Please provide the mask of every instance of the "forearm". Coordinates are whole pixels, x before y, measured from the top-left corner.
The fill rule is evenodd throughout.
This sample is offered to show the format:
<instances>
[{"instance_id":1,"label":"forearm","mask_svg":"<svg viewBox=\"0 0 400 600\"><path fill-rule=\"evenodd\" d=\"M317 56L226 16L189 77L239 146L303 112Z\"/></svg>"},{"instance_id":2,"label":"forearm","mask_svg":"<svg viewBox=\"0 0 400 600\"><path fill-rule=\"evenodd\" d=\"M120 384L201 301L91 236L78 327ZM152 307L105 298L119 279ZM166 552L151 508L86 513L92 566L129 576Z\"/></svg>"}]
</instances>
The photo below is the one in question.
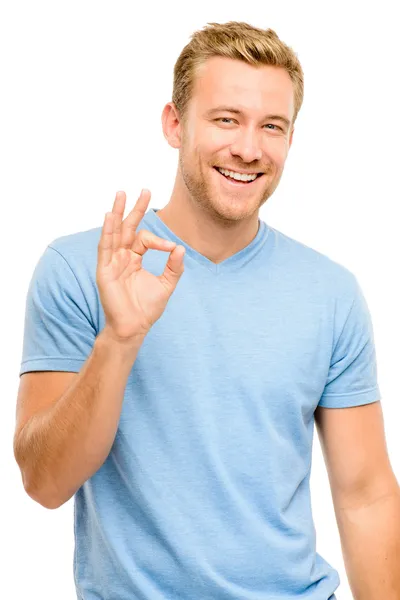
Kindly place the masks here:
<instances>
[{"instance_id":1,"label":"forearm","mask_svg":"<svg viewBox=\"0 0 400 600\"><path fill-rule=\"evenodd\" d=\"M104 330L97 336L90 355L73 383L58 401L49 408L31 418L21 432L18 442L18 461L21 466L25 487L30 496L45 506L51 508L58 507L69 499L85 481L99 469L110 452L117 431L127 379L144 337L139 337L133 344L123 345L115 341Z\"/></svg>"},{"instance_id":2,"label":"forearm","mask_svg":"<svg viewBox=\"0 0 400 600\"><path fill-rule=\"evenodd\" d=\"M400 600L400 491L398 485L393 491L373 502L350 508L336 510L345 567L351 589L355 600Z\"/></svg>"}]
</instances>

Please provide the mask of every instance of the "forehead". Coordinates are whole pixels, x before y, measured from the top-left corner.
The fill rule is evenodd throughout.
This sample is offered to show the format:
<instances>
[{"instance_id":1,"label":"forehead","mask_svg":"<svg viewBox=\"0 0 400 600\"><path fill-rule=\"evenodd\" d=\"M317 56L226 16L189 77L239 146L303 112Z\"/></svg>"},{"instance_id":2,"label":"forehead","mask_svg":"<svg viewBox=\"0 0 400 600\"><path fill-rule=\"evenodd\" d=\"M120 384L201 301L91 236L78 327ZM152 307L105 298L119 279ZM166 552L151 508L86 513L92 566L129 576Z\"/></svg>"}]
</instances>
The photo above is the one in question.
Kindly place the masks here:
<instances>
[{"instance_id":1,"label":"forehead","mask_svg":"<svg viewBox=\"0 0 400 600\"><path fill-rule=\"evenodd\" d=\"M294 111L294 101L293 84L288 73L285 69L267 65L257 67L248 64L243 61L222 57L212 57L199 67L196 75L192 93L192 107L197 113L201 113L216 106L226 104L230 105L234 104L245 110L266 111L285 111L287 116L291 118Z\"/></svg>"}]
</instances>

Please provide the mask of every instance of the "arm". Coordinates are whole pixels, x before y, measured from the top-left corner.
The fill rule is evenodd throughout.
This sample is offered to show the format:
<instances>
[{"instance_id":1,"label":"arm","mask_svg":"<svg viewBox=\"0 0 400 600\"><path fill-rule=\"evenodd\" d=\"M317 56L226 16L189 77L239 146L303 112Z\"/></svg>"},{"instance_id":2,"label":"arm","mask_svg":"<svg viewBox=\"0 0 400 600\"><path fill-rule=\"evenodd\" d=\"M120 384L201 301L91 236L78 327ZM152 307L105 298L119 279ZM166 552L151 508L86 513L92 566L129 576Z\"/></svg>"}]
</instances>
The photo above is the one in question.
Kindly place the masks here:
<instances>
[{"instance_id":1,"label":"arm","mask_svg":"<svg viewBox=\"0 0 400 600\"><path fill-rule=\"evenodd\" d=\"M364 405L337 409L318 407L315 413L315 420L328 474L340 537L346 571L355 600L400 600L400 489L390 464L386 446L381 405L379 401Z\"/></svg>"},{"instance_id":2,"label":"arm","mask_svg":"<svg viewBox=\"0 0 400 600\"><path fill-rule=\"evenodd\" d=\"M400 494L398 490L368 502L362 504L335 509L337 521L340 533L343 556L350 586L355 600L399 600L400 596Z\"/></svg>"},{"instance_id":3,"label":"arm","mask_svg":"<svg viewBox=\"0 0 400 600\"><path fill-rule=\"evenodd\" d=\"M87 280L87 272L79 270L81 256L75 250L69 258L73 265L55 248L48 247L37 265L28 289L21 372L49 370L75 371L77 363L81 370L64 393L53 392L72 378L58 377L51 390L42 395L28 390L23 403L31 407L27 418L21 417L14 439L14 454L22 472L25 488L30 495L46 507L55 508L68 500L86 480L100 468L109 453L117 431L127 379L142 343L152 325L160 318L184 271L183 259L185 248L144 229L135 232L148 208L150 192L143 189L140 198L124 220L126 193L117 193L112 212L106 213L99 241L96 282L106 324L102 332L97 336L89 303L80 281ZM163 273L157 277L142 267L142 256L149 248L166 252L169 256Z\"/></svg>"},{"instance_id":4,"label":"arm","mask_svg":"<svg viewBox=\"0 0 400 600\"><path fill-rule=\"evenodd\" d=\"M47 508L57 508L68 500L86 480L98 470L108 455L116 435L127 379L144 338L139 336L129 343L117 342L105 328L96 338L92 352L84 364L76 379L58 401L31 417L15 437L14 446L15 456L22 473L25 488L29 495Z\"/></svg>"}]
</instances>

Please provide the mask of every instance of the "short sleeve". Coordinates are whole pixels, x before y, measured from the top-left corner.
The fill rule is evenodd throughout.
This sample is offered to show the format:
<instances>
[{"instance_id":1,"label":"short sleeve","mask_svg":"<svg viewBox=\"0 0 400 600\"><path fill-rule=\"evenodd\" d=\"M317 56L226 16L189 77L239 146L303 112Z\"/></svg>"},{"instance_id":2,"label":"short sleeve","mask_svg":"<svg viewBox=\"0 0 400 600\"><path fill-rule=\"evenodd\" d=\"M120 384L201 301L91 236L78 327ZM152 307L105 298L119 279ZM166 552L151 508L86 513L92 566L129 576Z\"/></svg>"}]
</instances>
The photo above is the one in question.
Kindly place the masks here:
<instances>
[{"instance_id":1,"label":"short sleeve","mask_svg":"<svg viewBox=\"0 0 400 600\"><path fill-rule=\"evenodd\" d=\"M370 312L365 297L357 280L353 275L355 286L355 295L350 309L338 337L332 354L329 371L324 390L318 406L334 408L357 406L380 400L380 391L377 379L377 364L373 329Z\"/></svg>"},{"instance_id":2,"label":"short sleeve","mask_svg":"<svg viewBox=\"0 0 400 600\"><path fill-rule=\"evenodd\" d=\"M79 282L64 256L49 245L38 261L29 284L26 299L22 355L19 375L29 371L64 371L79 372L92 350L97 333L91 319L88 305Z\"/></svg>"}]
</instances>

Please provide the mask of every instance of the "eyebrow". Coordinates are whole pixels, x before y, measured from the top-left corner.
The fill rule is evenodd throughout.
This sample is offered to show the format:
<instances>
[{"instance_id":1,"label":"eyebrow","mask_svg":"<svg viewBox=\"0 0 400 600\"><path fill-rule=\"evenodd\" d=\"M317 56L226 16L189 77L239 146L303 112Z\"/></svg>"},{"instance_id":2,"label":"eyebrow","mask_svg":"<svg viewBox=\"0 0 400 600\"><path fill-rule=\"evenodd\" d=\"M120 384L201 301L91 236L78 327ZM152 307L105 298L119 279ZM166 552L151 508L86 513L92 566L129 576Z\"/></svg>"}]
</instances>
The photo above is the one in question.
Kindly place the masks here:
<instances>
[{"instance_id":1,"label":"eyebrow","mask_svg":"<svg viewBox=\"0 0 400 600\"><path fill-rule=\"evenodd\" d=\"M206 112L206 116L210 116L218 112L229 112L240 115L243 115L243 112L238 109L237 108L223 105L220 105ZM264 119L278 120L284 122L290 128L290 120L286 117L282 115L266 114Z\"/></svg>"}]
</instances>

